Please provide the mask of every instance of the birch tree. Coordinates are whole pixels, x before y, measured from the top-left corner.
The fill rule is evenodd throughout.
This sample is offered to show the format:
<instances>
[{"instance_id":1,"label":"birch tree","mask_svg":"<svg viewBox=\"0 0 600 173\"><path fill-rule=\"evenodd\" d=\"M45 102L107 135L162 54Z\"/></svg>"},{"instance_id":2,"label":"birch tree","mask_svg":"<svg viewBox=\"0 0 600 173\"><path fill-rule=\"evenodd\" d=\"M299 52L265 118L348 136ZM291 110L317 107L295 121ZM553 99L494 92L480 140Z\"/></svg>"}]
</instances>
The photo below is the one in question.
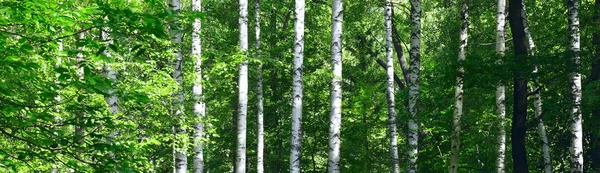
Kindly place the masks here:
<instances>
[{"instance_id":1,"label":"birch tree","mask_svg":"<svg viewBox=\"0 0 600 173\"><path fill-rule=\"evenodd\" d=\"M571 167L570 172L583 172L583 140L582 117L580 105L581 105L582 90L581 89L581 74L575 70L569 73L570 79L569 83L570 87L571 101L572 105L570 115L571 113L571 131L572 139L570 152L571 156ZM579 30L578 7L578 0L567 0L567 13L569 26L568 26L570 45L571 65L576 69L580 68L580 34Z\"/></svg>"},{"instance_id":2,"label":"birch tree","mask_svg":"<svg viewBox=\"0 0 600 173\"><path fill-rule=\"evenodd\" d=\"M176 81L179 87L173 94L173 105L172 116L179 121L174 129L175 129L175 133L176 139L174 147L175 161L175 173L187 173L187 164L186 147L182 147L185 142L186 136L185 138L186 130L181 126L184 120L183 103L184 99L183 90L183 74L182 70L183 62L183 57L181 48L180 44L182 40L182 36L181 31L178 25L178 20L179 19L175 18L171 27L171 40L175 47L173 50L174 55L173 68L172 76ZM171 0L171 6L172 10L176 12L176 14L180 14L180 0Z\"/></svg>"},{"instance_id":3,"label":"birch tree","mask_svg":"<svg viewBox=\"0 0 600 173\"><path fill-rule=\"evenodd\" d=\"M505 163L506 143L505 120L506 108L505 91L505 87L504 80L499 80L496 86L496 96L495 100L496 104L496 113L498 117L499 123L498 132L498 145L497 152L498 156L496 160L497 170L498 173L505 173ZM506 30L505 32L506 16L506 0L498 0L497 6L496 19L496 54L498 59L496 64L500 65L504 64L502 60L504 58L506 49L505 44Z\"/></svg>"},{"instance_id":4,"label":"birch tree","mask_svg":"<svg viewBox=\"0 0 600 173\"><path fill-rule=\"evenodd\" d=\"M342 114L342 51L343 47L342 36L343 8L343 0L333 0L332 5L332 29L331 58L333 69L333 73L331 93L330 97L331 101L329 132L329 142L328 165L328 173L340 173L340 133Z\"/></svg>"},{"instance_id":5,"label":"birch tree","mask_svg":"<svg viewBox=\"0 0 600 173\"><path fill-rule=\"evenodd\" d=\"M80 144L84 142L83 140L85 133L85 129L84 125L85 123L83 120L85 116L85 113L81 112L79 112L75 117L77 125L75 127L75 133L76 143ZM83 46L77 46L78 54L77 52L76 59L76 65L79 67L77 71L77 75L79 79L83 81L84 79L84 70L82 66L85 57L83 53L85 50ZM86 39L86 33L82 31L79 35L78 40L81 41L85 39Z\"/></svg>"},{"instance_id":6,"label":"birch tree","mask_svg":"<svg viewBox=\"0 0 600 173\"><path fill-rule=\"evenodd\" d=\"M290 166L290 172L295 173L300 173L300 168L302 140L302 130L301 126L302 120L302 109L303 71L303 63L304 41L304 24L305 2L304 0L295 0L295 15L294 28L295 34L294 47L293 70L293 80L292 115L292 136L291 143Z\"/></svg>"},{"instance_id":7,"label":"birch tree","mask_svg":"<svg viewBox=\"0 0 600 173\"><path fill-rule=\"evenodd\" d=\"M543 118L542 106L541 89L539 85L538 72L538 68L537 64L534 64L533 77L534 75L534 83L539 86L534 91L534 110L535 116L538 122L537 124L538 128L538 133L540 136L542 144L542 152L544 160L544 173L551 173L552 171L551 161L548 140L544 123ZM527 15L526 10L525 2L523 2L522 15L525 34L527 41L527 47L529 55L533 57L536 53L535 48L535 44L531 33L529 29L529 24Z\"/></svg>"},{"instance_id":8,"label":"birch tree","mask_svg":"<svg viewBox=\"0 0 600 173\"><path fill-rule=\"evenodd\" d=\"M409 96L408 107L410 115L408 122L408 147L407 154L408 160L407 173L417 173L418 143L418 133L419 127L417 122L418 114L419 86L420 62L420 58L421 30L420 32L421 24L421 0L410 0L411 8L411 32L410 43L411 41L409 76Z\"/></svg>"},{"instance_id":9,"label":"birch tree","mask_svg":"<svg viewBox=\"0 0 600 173\"><path fill-rule=\"evenodd\" d=\"M264 116L263 109L264 111L263 85L262 62L261 64L260 62L257 68L258 73L257 82L257 124L258 128L257 145L257 173L264 173L264 135ZM255 30L257 57L261 59L261 39L260 34L261 30L260 25L261 27L260 16L260 0L255 0L254 8L255 10Z\"/></svg>"},{"instance_id":10,"label":"birch tree","mask_svg":"<svg viewBox=\"0 0 600 173\"><path fill-rule=\"evenodd\" d=\"M239 11L240 15L239 20L239 36L240 50L244 55L242 62L239 66L238 93L237 130L237 144L236 165L235 169L236 173L246 173L246 134L247 126L246 122L247 114L248 90L248 63L246 59L246 52L248 48L248 0L239 0Z\"/></svg>"},{"instance_id":11,"label":"birch tree","mask_svg":"<svg viewBox=\"0 0 600 173\"><path fill-rule=\"evenodd\" d=\"M453 127L453 131L451 144L450 167L450 173L457 173L458 169L460 146L460 134L461 128L460 121L463 114L463 97L464 93L463 89L464 81L464 75L465 71L463 65L466 58L466 49L468 41L468 1L466 0L462 0L461 17L461 24L459 40L459 52L457 63L458 64L456 78L455 99L454 110Z\"/></svg>"},{"instance_id":12,"label":"birch tree","mask_svg":"<svg viewBox=\"0 0 600 173\"><path fill-rule=\"evenodd\" d=\"M392 4L391 0L386 0L384 8L384 16L386 45L386 74L387 78L386 83L386 97L388 108L388 128L390 140L389 147L390 156L392 167L392 173L400 173L398 154L397 137L397 126L396 115L395 102L394 95L395 97L394 82L394 68L392 42Z\"/></svg>"},{"instance_id":13,"label":"birch tree","mask_svg":"<svg viewBox=\"0 0 600 173\"><path fill-rule=\"evenodd\" d=\"M513 95L514 101L512 122L511 137L513 167L514 173L524 173L528 172L528 168L526 150L525 146L527 114L527 81L525 77L524 71L517 67L514 73L514 93ZM522 65L527 64L527 50L525 34L522 15L522 6L523 0L509 0L509 20L511 28L511 31L513 38L515 62L518 65Z\"/></svg>"},{"instance_id":14,"label":"birch tree","mask_svg":"<svg viewBox=\"0 0 600 173\"><path fill-rule=\"evenodd\" d=\"M193 164L195 173L202 173L204 168L203 147L202 140L204 132L204 126L203 122L205 114L205 104L203 99L202 72L202 55L201 57L202 45L200 36L201 34L201 19L197 18L194 19L192 35L192 55L195 59L195 67L196 77L193 86L194 109L193 112L196 119L194 124L193 147L194 154L193 155ZM202 11L201 0L192 0L192 10L196 12Z\"/></svg>"}]
</instances>

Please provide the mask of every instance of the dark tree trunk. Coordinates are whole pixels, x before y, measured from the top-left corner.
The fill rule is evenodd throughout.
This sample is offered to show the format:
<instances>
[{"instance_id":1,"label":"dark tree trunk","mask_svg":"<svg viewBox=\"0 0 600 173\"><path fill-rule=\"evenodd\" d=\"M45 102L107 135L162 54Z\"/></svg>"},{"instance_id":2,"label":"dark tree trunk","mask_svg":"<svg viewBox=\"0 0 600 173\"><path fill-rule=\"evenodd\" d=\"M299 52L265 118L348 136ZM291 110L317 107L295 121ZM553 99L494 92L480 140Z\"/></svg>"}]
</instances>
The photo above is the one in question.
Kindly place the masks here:
<instances>
[{"instance_id":1,"label":"dark tree trunk","mask_svg":"<svg viewBox=\"0 0 600 173\"><path fill-rule=\"evenodd\" d=\"M514 73L514 100L511 135L513 169L515 173L528 173L528 167L526 155L526 146L525 148L527 113L527 82L524 73L522 66L519 68L515 68ZM509 0L509 21L513 38L515 60L516 64L521 65L527 64L527 51L524 27L521 13L522 11L522 0Z\"/></svg>"}]
</instances>

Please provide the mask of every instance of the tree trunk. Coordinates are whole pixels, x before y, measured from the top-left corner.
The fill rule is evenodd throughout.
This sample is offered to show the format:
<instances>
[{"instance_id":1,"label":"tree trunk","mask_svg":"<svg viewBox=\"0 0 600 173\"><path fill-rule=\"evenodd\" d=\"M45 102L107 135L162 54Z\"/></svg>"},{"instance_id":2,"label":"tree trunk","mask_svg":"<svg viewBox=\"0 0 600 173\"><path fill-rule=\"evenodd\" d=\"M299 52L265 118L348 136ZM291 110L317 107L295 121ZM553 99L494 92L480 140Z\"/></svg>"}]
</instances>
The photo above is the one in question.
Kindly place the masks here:
<instances>
[{"instance_id":1,"label":"tree trunk","mask_svg":"<svg viewBox=\"0 0 600 173\"><path fill-rule=\"evenodd\" d=\"M392 173L400 173L398 154L397 137L397 125L395 104L394 75L394 64L393 60L392 37L392 4L391 0L386 0L384 9L384 13L386 37L386 74L387 78L386 83L386 96L388 108L388 125L390 141L389 145Z\"/></svg>"},{"instance_id":2,"label":"tree trunk","mask_svg":"<svg viewBox=\"0 0 600 173\"><path fill-rule=\"evenodd\" d=\"M248 63L244 55L242 62L239 66L239 76L238 89L239 94L238 98L237 135L237 146L236 173L246 173L246 140L247 122L246 124L247 114L248 90ZM240 14L239 23L239 33L240 51L245 55L248 48L248 0L240 0L239 3Z\"/></svg>"},{"instance_id":3,"label":"tree trunk","mask_svg":"<svg viewBox=\"0 0 600 173\"><path fill-rule=\"evenodd\" d=\"M600 74L600 32L595 32L594 35L595 57L592 64L592 73L590 79L592 81L598 81ZM592 154L592 171L600 172L600 134L596 132L592 132L592 140L591 144ZM600 0L596 0L594 10L594 23L597 27L600 23ZM594 122L600 122L600 108L596 106L596 108L593 112L593 118L595 118ZM591 129L595 129L593 126Z\"/></svg>"},{"instance_id":4,"label":"tree trunk","mask_svg":"<svg viewBox=\"0 0 600 173\"><path fill-rule=\"evenodd\" d=\"M328 169L329 173L340 173L340 133L342 114L342 48L342 36L343 6L343 0L333 0L332 5L332 31L331 54L331 58L333 69L333 73L331 93L330 97L331 101L329 132L329 138Z\"/></svg>"},{"instance_id":5,"label":"tree trunk","mask_svg":"<svg viewBox=\"0 0 600 173\"><path fill-rule=\"evenodd\" d=\"M75 130L75 138L76 143L81 144L84 142L83 140L85 133L84 121L85 113L81 112L76 115L75 116L76 121ZM79 78L79 80L84 80L84 70L81 63L83 62L85 57L82 53L84 50L85 52L84 47L78 46L77 49L79 53L77 53L76 58L76 63L78 67L77 74ZM82 40L86 39L86 33L84 32L80 32L78 40ZM84 152L82 147L79 150L78 148L78 152ZM82 29L84 29L83 26Z\"/></svg>"},{"instance_id":6,"label":"tree trunk","mask_svg":"<svg viewBox=\"0 0 600 173\"><path fill-rule=\"evenodd\" d=\"M569 84L570 86L571 102L572 106L571 111L571 132L572 136L571 157L571 172L583 172L583 149L582 116L580 107L582 94L581 85L581 74L575 70L570 73L570 80ZM571 62L574 69L580 69L580 34L579 30L578 7L578 0L567 0L567 4L568 12L567 11L569 27L568 27L570 42L571 42L570 49L572 58Z\"/></svg>"},{"instance_id":7,"label":"tree trunk","mask_svg":"<svg viewBox=\"0 0 600 173\"><path fill-rule=\"evenodd\" d=\"M203 122L206 111L203 93L202 76L202 66L201 53L202 49L201 38L201 19L197 18L193 22L192 41L192 55L195 60L195 67L196 77L193 86L194 109L193 112L196 119L194 123L193 148L194 153L193 158L194 173L202 173L204 167L203 148L203 144L202 140L204 132L204 126ZM202 11L201 6L201 0L192 0L192 10L198 12Z\"/></svg>"},{"instance_id":8,"label":"tree trunk","mask_svg":"<svg viewBox=\"0 0 600 173\"><path fill-rule=\"evenodd\" d=\"M528 172L528 167L526 155L526 150L525 146L527 114L527 81L523 70L518 70L524 67L518 67L514 72L514 93L513 95L514 101L512 122L511 137L513 167L514 173L524 173ZM527 51L524 27L521 13L523 0L509 0L509 20L513 37L515 60L516 64L519 65L527 64Z\"/></svg>"},{"instance_id":9,"label":"tree trunk","mask_svg":"<svg viewBox=\"0 0 600 173\"><path fill-rule=\"evenodd\" d=\"M115 114L119 113L118 100L114 88L112 88L108 90L108 97L105 98L107 103L109 106L109 112L114 115ZM107 78L113 82L117 81L117 72L111 69L110 65L106 64L104 66L104 71L106 72ZM103 40L107 42L104 44L108 45L112 44L112 40L110 40L110 29L106 28L101 34ZM112 55L108 49L103 52L107 57L111 58L113 56ZM115 136L110 136L113 137Z\"/></svg>"},{"instance_id":10,"label":"tree trunk","mask_svg":"<svg viewBox=\"0 0 600 173\"><path fill-rule=\"evenodd\" d=\"M294 46L293 71L293 84L292 117L292 136L291 143L290 166L290 173L299 173L300 171L301 152L302 136L302 130L301 126L302 118L302 107L303 73L303 68L304 34L304 28L305 0L295 0L295 13L296 15L294 24L295 36Z\"/></svg>"},{"instance_id":11,"label":"tree trunk","mask_svg":"<svg viewBox=\"0 0 600 173\"><path fill-rule=\"evenodd\" d=\"M547 137L544 123L542 115L543 115L542 109L541 88L534 88L534 108L536 119L538 119L538 132L540 136L542 143L542 147L544 162L544 173L551 173L552 171L548 141ZM535 56L536 51L535 50L535 44L533 38L529 29L529 25L527 16L525 3L523 1L522 15L525 34L528 42L527 46L529 51L529 56ZM533 77L534 75L534 83L539 86L538 72L538 68L537 64L534 64Z\"/></svg>"},{"instance_id":12,"label":"tree trunk","mask_svg":"<svg viewBox=\"0 0 600 173\"><path fill-rule=\"evenodd\" d=\"M453 131L451 143L450 168L450 173L457 173L458 169L460 146L460 133L461 129L460 120L463 114L463 92L464 79L463 79L465 71L463 65L466 58L466 49L468 41L468 0L462 0L461 17L461 26L459 39L459 54L457 62L458 66L457 67L456 86L455 93L454 116L453 119Z\"/></svg>"},{"instance_id":13,"label":"tree trunk","mask_svg":"<svg viewBox=\"0 0 600 173\"><path fill-rule=\"evenodd\" d=\"M419 84L420 64L420 55L421 33L420 29L421 25L421 0L410 0L411 6L411 42L409 76L409 102L408 107L410 115L408 122L408 149L407 154L408 160L407 173L417 173L418 144L418 123L416 122L418 115Z\"/></svg>"},{"instance_id":14,"label":"tree trunk","mask_svg":"<svg viewBox=\"0 0 600 173\"><path fill-rule=\"evenodd\" d=\"M257 86L257 124L258 128L257 145L257 173L263 173L264 171L264 111L264 106L263 101L264 103L263 92L263 82L262 65L260 62L257 68L258 73ZM261 45L260 30L261 32L260 25L260 0L255 0L255 32L256 42L257 56L260 60L261 56Z\"/></svg>"},{"instance_id":15,"label":"tree trunk","mask_svg":"<svg viewBox=\"0 0 600 173\"><path fill-rule=\"evenodd\" d=\"M184 110L183 103L184 99L183 90L183 75L182 71L183 63L182 64L183 58L181 47L180 44L182 40L182 36L181 31L178 25L178 20L176 17L173 22L172 31L173 34L171 39L173 43L176 47L173 49L175 56L173 64L173 71L172 76L176 81L179 87L173 94L173 105L172 116L178 119L177 124L175 128L175 143L174 147L175 151L175 173L187 173L187 160L185 143L186 135L186 130L182 126L184 119ZM178 15L180 12L180 0L171 0L171 7Z\"/></svg>"},{"instance_id":16,"label":"tree trunk","mask_svg":"<svg viewBox=\"0 0 600 173\"><path fill-rule=\"evenodd\" d=\"M505 120L506 110L505 89L505 85L504 80L499 80L496 89L496 112L498 117L499 123L498 132L498 145L497 152L498 156L496 160L498 173L505 173L505 161L506 143ZM497 8L496 25L496 46L497 64L502 66L506 48L505 45L505 41L506 33L505 29L506 19L506 0L498 0Z\"/></svg>"},{"instance_id":17,"label":"tree trunk","mask_svg":"<svg viewBox=\"0 0 600 173\"><path fill-rule=\"evenodd\" d=\"M404 78L404 82L408 83L408 64L407 64L401 44L400 39L400 37L397 30L395 26L393 4L392 5L392 25L391 23L392 29L392 40L395 52L397 56L402 72L403 78Z\"/></svg>"}]
</instances>

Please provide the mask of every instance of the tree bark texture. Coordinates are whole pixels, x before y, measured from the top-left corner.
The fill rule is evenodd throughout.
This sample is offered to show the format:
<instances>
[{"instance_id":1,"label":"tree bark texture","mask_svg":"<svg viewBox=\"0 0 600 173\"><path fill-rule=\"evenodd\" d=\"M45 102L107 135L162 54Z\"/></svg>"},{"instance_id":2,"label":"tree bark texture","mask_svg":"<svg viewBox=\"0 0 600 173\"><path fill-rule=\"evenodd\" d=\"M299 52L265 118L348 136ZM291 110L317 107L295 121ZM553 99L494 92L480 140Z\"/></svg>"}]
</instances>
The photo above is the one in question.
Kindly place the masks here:
<instances>
[{"instance_id":1,"label":"tree bark texture","mask_svg":"<svg viewBox=\"0 0 600 173\"><path fill-rule=\"evenodd\" d=\"M499 123L498 132L498 145L497 152L498 156L496 160L496 169L498 173L505 173L505 165L506 143L505 121L506 113L506 101L505 84L504 80L499 80L496 89L496 96L495 100L496 104L496 112L498 119ZM498 57L497 61L498 66L503 64L503 59L505 55L506 48L505 44L506 32L506 0L498 0L497 6L496 25L496 54Z\"/></svg>"},{"instance_id":2,"label":"tree bark texture","mask_svg":"<svg viewBox=\"0 0 600 173\"><path fill-rule=\"evenodd\" d=\"M459 158L460 146L460 136L461 126L460 121L463 114L463 100L464 92L463 88L464 82L464 74L465 72L463 64L466 58L466 49L468 41L468 0L462 0L461 17L461 25L459 37L459 53L457 62L458 66L457 67L455 95L454 113L453 122L453 130L451 144L450 167L450 173L457 173L458 171Z\"/></svg>"},{"instance_id":3,"label":"tree bark texture","mask_svg":"<svg viewBox=\"0 0 600 173\"><path fill-rule=\"evenodd\" d=\"M246 59L246 53L248 49L248 0L239 0L239 10L240 15L239 20L239 36L240 50L244 55L243 59L239 67L238 90L238 99L237 124L237 138L236 173L246 173L246 149L247 113L248 91L248 63Z\"/></svg>"},{"instance_id":4,"label":"tree bark texture","mask_svg":"<svg viewBox=\"0 0 600 173\"><path fill-rule=\"evenodd\" d=\"M407 163L407 173L417 173L418 145L418 135L419 127L416 121L418 116L419 85L420 64L421 34L420 27L421 29L421 0L410 0L411 8L411 34L410 43L411 41L409 76L409 99L408 108L410 115L408 122L408 132Z\"/></svg>"},{"instance_id":5,"label":"tree bark texture","mask_svg":"<svg viewBox=\"0 0 600 173\"><path fill-rule=\"evenodd\" d=\"M292 137L291 142L290 165L290 173L299 173L301 168L300 163L301 159L302 137L302 129L301 125L302 121L302 100L303 96L302 92L303 88L303 70L304 36L304 28L305 0L295 0L295 15L294 29L295 33L293 67L293 84L292 117Z\"/></svg>"},{"instance_id":6,"label":"tree bark texture","mask_svg":"<svg viewBox=\"0 0 600 173\"><path fill-rule=\"evenodd\" d=\"M329 132L329 137L328 170L329 173L340 173L340 133L342 114L342 48L343 50L342 41L343 0L332 0L332 31L331 54L331 58L333 69L333 73L331 93L330 97L331 101Z\"/></svg>"},{"instance_id":7,"label":"tree bark texture","mask_svg":"<svg viewBox=\"0 0 600 173\"><path fill-rule=\"evenodd\" d=\"M570 72L570 81L569 83L570 87L571 105L572 103L571 112L571 129L572 139L570 152L571 158L571 167L570 172L583 172L583 137L581 105L582 92L581 87L581 74L576 70ZM581 64L580 59L580 37L578 11L578 0L567 0L568 29L570 42L570 49L571 61L573 69L579 69Z\"/></svg>"},{"instance_id":8,"label":"tree bark texture","mask_svg":"<svg viewBox=\"0 0 600 173\"><path fill-rule=\"evenodd\" d=\"M193 86L193 90L192 90L194 101L193 110L194 116L196 119L194 123L193 148L194 153L193 158L194 173L202 173L204 168L203 145L202 139L204 134L204 126L205 106L203 91L202 78L202 58L201 54L202 50L201 35L201 19L197 18L194 20L192 34L192 55L195 60L194 69L195 67L196 77ZM198 12L202 11L201 6L201 0L192 0L192 10Z\"/></svg>"},{"instance_id":9,"label":"tree bark texture","mask_svg":"<svg viewBox=\"0 0 600 173\"><path fill-rule=\"evenodd\" d=\"M524 72L518 68L514 72L514 92L513 96L514 100L511 134L512 155L513 163L513 171L516 173L524 173L528 172L528 167L526 155L526 150L525 146L527 114L527 81ZM509 21L511 28L511 32L513 36L514 51L516 64L521 64L519 65L527 64L527 50L525 34L521 12L523 7L522 8L523 0L509 0Z\"/></svg>"},{"instance_id":10,"label":"tree bark texture","mask_svg":"<svg viewBox=\"0 0 600 173\"><path fill-rule=\"evenodd\" d=\"M386 0L385 3L384 13L386 37L386 74L387 78L386 83L386 96L388 111L388 128L390 141L389 145L392 173L400 173L399 163L397 135L397 125L395 104L394 73L393 51L392 46L392 8L392 4L391 0Z\"/></svg>"},{"instance_id":11,"label":"tree bark texture","mask_svg":"<svg viewBox=\"0 0 600 173\"><path fill-rule=\"evenodd\" d=\"M178 119L178 122L175 128L175 143L174 147L175 161L175 173L187 173L187 157L186 153L187 151L185 146L187 137L186 134L187 134L186 130L182 126L184 119L184 109L183 104L184 100L183 89L183 75L182 71L183 63L183 58L181 46L179 45L182 41L182 34L178 24L178 20L179 19L175 18L171 27L172 33L173 34L171 40L175 46L173 49L175 56L173 63L173 71L172 76L176 81L179 87L173 94L173 105L172 116ZM171 0L170 4L172 9L178 14L180 13L180 0Z\"/></svg>"}]
</instances>

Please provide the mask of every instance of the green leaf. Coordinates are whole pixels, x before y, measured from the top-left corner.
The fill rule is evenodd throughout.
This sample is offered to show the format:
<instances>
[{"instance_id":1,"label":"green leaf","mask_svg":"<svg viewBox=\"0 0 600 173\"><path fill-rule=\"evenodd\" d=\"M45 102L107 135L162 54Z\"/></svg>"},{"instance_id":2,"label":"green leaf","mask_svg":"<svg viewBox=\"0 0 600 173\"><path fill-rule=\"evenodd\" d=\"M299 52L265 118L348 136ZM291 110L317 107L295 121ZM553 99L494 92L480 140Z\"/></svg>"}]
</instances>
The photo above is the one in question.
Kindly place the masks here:
<instances>
[{"instance_id":1,"label":"green leaf","mask_svg":"<svg viewBox=\"0 0 600 173\"><path fill-rule=\"evenodd\" d=\"M96 52L96 56L102 55L106 49L106 48L107 47L103 46Z\"/></svg>"},{"instance_id":2,"label":"green leaf","mask_svg":"<svg viewBox=\"0 0 600 173\"><path fill-rule=\"evenodd\" d=\"M23 44L21 47L21 49L28 52L33 50L33 46L32 46L28 44Z\"/></svg>"},{"instance_id":3,"label":"green leaf","mask_svg":"<svg viewBox=\"0 0 600 173\"><path fill-rule=\"evenodd\" d=\"M135 56L140 56L145 53L146 49L142 49L144 48L141 49L137 52Z\"/></svg>"},{"instance_id":4,"label":"green leaf","mask_svg":"<svg viewBox=\"0 0 600 173\"><path fill-rule=\"evenodd\" d=\"M118 52L118 49L116 45L112 44L109 45L109 46L114 52Z\"/></svg>"}]
</instances>

